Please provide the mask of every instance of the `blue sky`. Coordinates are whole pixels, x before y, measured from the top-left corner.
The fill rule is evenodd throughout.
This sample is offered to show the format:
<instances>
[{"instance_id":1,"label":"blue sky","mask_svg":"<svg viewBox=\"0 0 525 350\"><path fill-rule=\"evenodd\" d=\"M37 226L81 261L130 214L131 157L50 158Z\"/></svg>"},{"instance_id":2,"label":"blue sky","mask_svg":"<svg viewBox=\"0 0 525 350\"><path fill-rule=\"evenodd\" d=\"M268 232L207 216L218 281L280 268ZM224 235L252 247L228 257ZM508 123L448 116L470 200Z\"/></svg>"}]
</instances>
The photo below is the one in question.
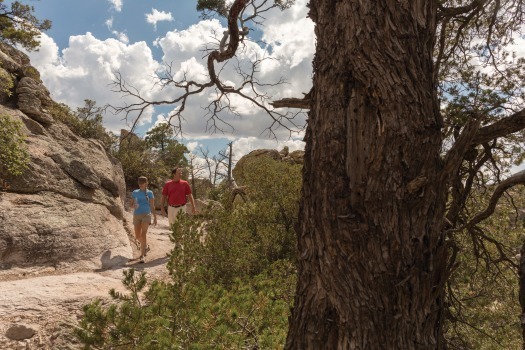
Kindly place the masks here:
<instances>
[{"instance_id":1,"label":"blue sky","mask_svg":"<svg viewBox=\"0 0 525 350\"><path fill-rule=\"evenodd\" d=\"M82 105L84 99L93 99L100 105L111 104L117 106L127 99L121 95L111 92L109 85L117 71L145 95L153 99L173 97L178 92L155 89L152 78L165 62L171 63L179 76L183 72L196 79L204 79L205 72L202 48L220 39L225 26L224 21L200 19L193 0L90 0L29 0L24 2L34 6L36 16L41 19L50 19L53 23L52 29L42 34L40 51L29 53L32 63L41 73L42 79L56 101L63 102L74 108ZM306 0L297 0L293 7L285 11L273 10L265 15L266 20L263 26L253 25L244 51L239 56L243 63L254 57L271 57L261 66L260 81L272 83L284 77L288 83L265 91L276 98L299 96L309 91L311 84L311 66L315 45L312 22L306 18ZM263 148L281 149L285 144L291 150L303 148L302 133L292 135L284 129L276 130L277 141L267 137L265 131L272 122L264 113L245 101L234 99L233 104L241 114L241 118L230 115L223 116L226 122L233 125L234 130L224 125L224 133L211 133L206 127L206 119L202 106L209 104L211 93L205 93L192 100L186 107L183 142L191 149L208 146L212 154L225 147L228 142L234 141L234 153L237 159L254 149ZM142 119L138 132L142 134L154 125L163 121L174 106L153 109ZM105 114L104 123L109 130L118 133L120 129L129 127L121 115ZM234 67L226 66L221 74L226 81L235 83L238 79ZM304 116L299 116L299 123L304 124ZM255 43L262 38L266 44Z\"/></svg>"},{"instance_id":2,"label":"blue sky","mask_svg":"<svg viewBox=\"0 0 525 350\"><path fill-rule=\"evenodd\" d=\"M158 0L139 1L135 0L111 1L103 0L80 1L76 0L34 0L26 3L33 5L38 18L50 19L53 23L53 27L45 33L53 38L58 46L62 49L67 47L70 35L82 35L89 31L100 39L116 37L109 28L106 23L108 19L113 18L113 30L127 35L131 42L145 41L152 42L158 35L174 29L182 30L199 21L199 14L196 8L195 1L189 0L176 1ZM153 13L153 9L166 13L170 13L173 20L158 20L156 30L146 23L145 14Z\"/></svg>"}]
</instances>

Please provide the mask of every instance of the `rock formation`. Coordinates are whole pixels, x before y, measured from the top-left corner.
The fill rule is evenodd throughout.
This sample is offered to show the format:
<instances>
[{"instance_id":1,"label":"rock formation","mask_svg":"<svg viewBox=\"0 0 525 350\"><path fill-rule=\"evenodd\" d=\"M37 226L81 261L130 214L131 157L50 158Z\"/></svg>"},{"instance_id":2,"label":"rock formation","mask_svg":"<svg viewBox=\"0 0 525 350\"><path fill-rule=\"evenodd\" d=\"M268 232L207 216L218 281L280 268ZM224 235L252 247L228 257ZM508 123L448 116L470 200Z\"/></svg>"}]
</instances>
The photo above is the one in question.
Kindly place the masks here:
<instances>
[{"instance_id":1,"label":"rock formation","mask_svg":"<svg viewBox=\"0 0 525 350\"><path fill-rule=\"evenodd\" d=\"M289 152L288 147L284 147L280 152L276 150L268 149L261 149L255 150L244 156L237 162L232 172L233 177L238 185L243 185L244 170L247 164L253 160L262 157L266 157L271 158L275 160L282 161L291 164L303 164L304 155L304 151L300 150Z\"/></svg>"},{"instance_id":2,"label":"rock formation","mask_svg":"<svg viewBox=\"0 0 525 350\"><path fill-rule=\"evenodd\" d=\"M131 257L132 253L127 231L124 224L123 203L125 196L125 186L122 168L118 162L106 153L100 141L78 137L64 124L55 120L49 108L53 103L48 90L43 85L37 70L31 66L27 55L5 44L0 43L0 76L11 76L13 86L0 92L0 113L22 122L30 157L29 168L20 176L13 176L7 173L6 168L0 163L0 180L8 184L9 189L0 193L0 275L13 267L52 266L60 270L72 270L105 268Z\"/></svg>"}]
</instances>

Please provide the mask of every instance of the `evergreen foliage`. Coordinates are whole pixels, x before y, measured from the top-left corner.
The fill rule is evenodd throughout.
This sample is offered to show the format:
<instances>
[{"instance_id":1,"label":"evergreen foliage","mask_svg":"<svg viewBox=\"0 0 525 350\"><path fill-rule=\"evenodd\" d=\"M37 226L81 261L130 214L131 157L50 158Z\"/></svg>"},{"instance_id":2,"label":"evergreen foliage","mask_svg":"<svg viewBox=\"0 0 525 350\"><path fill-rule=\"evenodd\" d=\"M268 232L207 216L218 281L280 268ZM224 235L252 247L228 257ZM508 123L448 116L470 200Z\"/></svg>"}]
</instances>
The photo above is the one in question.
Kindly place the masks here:
<instances>
[{"instance_id":1,"label":"evergreen foliage","mask_svg":"<svg viewBox=\"0 0 525 350\"><path fill-rule=\"evenodd\" d=\"M209 210L200 218L182 216L173 227L171 238L177 245L170 255L168 263L171 281L153 281L148 285L144 276L130 270L125 273L124 284L129 292L122 294L111 292L116 303L108 307L97 301L85 307L80 327L76 332L86 349L95 348L109 349L116 346L126 349L230 349L253 348L268 349L281 348L285 341L289 311L294 296L296 279L294 230L300 187L300 166L282 163L269 158L261 158L246 164L246 188L247 202L236 200L231 208ZM450 281L447 302L446 338L451 349L478 349L487 350L518 348L520 343L518 288L516 273L516 258L509 260L503 259L500 250L508 257L514 257L518 254L523 237L520 207L525 204L508 196L506 201L500 203L497 214L484 224L484 230L476 240L467 230L456 233L454 242L457 253L457 267ZM469 203L471 210L479 210L487 205L487 193L478 193ZM214 197L225 205L232 200L226 186L214 190ZM523 192L516 189L512 194L514 198L523 198Z\"/></svg>"},{"instance_id":2,"label":"evergreen foliage","mask_svg":"<svg viewBox=\"0 0 525 350\"><path fill-rule=\"evenodd\" d=\"M155 162L161 171L160 176L167 177L171 177L171 170L178 166L187 166L188 162L185 156L189 151L186 147L175 139L175 135L172 128L167 124L159 124L146 133L145 142L152 150Z\"/></svg>"},{"instance_id":3,"label":"evergreen foliage","mask_svg":"<svg viewBox=\"0 0 525 350\"><path fill-rule=\"evenodd\" d=\"M72 111L67 105L60 103L54 103L50 109L51 113L55 119L60 121L69 127L73 133L84 138L91 138L99 140L102 142L106 150L113 148L116 141L115 135L107 131L103 126L102 108L96 106L96 102L85 98L85 106L78 108L76 112Z\"/></svg>"},{"instance_id":4,"label":"evergreen foliage","mask_svg":"<svg viewBox=\"0 0 525 350\"><path fill-rule=\"evenodd\" d=\"M124 172L125 181L128 188L133 188L137 186L136 181L139 176L146 176L148 179L150 184L155 185L158 181L158 169L154 161L154 156L152 150L143 139L141 139L133 134L133 136L128 136L122 140L114 154L116 158L120 161Z\"/></svg>"},{"instance_id":5,"label":"evergreen foliage","mask_svg":"<svg viewBox=\"0 0 525 350\"><path fill-rule=\"evenodd\" d=\"M105 308L98 300L84 307L84 315L76 332L85 349L109 349L118 347L124 349L281 349L286 338L288 318L293 300L296 278L296 260L293 225L296 219L300 185L300 166L281 163L270 159L262 159L256 164L251 164L248 172L253 175L247 183L247 202L236 203L232 209L216 209L205 212L201 217L181 216L173 226L171 238L177 244L170 254L168 265L171 282L153 281L146 287L145 275L127 270L123 281L128 293L110 292L116 302Z\"/></svg>"},{"instance_id":6,"label":"evergreen foliage","mask_svg":"<svg viewBox=\"0 0 525 350\"><path fill-rule=\"evenodd\" d=\"M3 168L12 175L21 175L28 166L30 158L25 140L26 137L22 130L22 123L19 121L14 119L8 115L0 115L0 167Z\"/></svg>"},{"instance_id":7,"label":"evergreen foliage","mask_svg":"<svg viewBox=\"0 0 525 350\"><path fill-rule=\"evenodd\" d=\"M446 335L450 349L477 349L481 350L518 349L521 343L519 292L518 275L519 255L523 239L523 211L519 209L525 206L523 188L514 188L500 202L497 210L475 233L464 230L456 233L453 250L457 252L456 266L450 280L447 296L447 330ZM487 191L475 193L469 202L469 209L478 211L487 206L488 198Z\"/></svg>"},{"instance_id":8,"label":"evergreen foliage","mask_svg":"<svg viewBox=\"0 0 525 350\"><path fill-rule=\"evenodd\" d=\"M11 73L10 73L3 69L0 69L0 93L3 93L9 97L11 97L13 93L12 88L13 90L14 84L14 78Z\"/></svg>"},{"instance_id":9,"label":"evergreen foliage","mask_svg":"<svg viewBox=\"0 0 525 350\"><path fill-rule=\"evenodd\" d=\"M134 134L130 134L121 140L119 147L114 154L120 161L124 171L126 184L131 188L136 187L136 179L140 176L145 176L149 178L149 183L153 186L161 187L167 179L171 178L171 171L174 167L181 166L186 166L188 162L185 156L189 152L187 148L175 139L172 129L163 125L158 125L148 132L143 140Z\"/></svg>"},{"instance_id":10,"label":"evergreen foliage","mask_svg":"<svg viewBox=\"0 0 525 350\"><path fill-rule=\"evenodd\" d=\"M39 38L42 31L45 31L51 28L51 21L47 20L38 20L33 14L34 10L33 6L23 4L18 1L11 2L10 5L5 4L4 0L0 0L0 39L16 46L18 44L30 51L38 48L39 44Z\"/></svg>"}]
</instances>

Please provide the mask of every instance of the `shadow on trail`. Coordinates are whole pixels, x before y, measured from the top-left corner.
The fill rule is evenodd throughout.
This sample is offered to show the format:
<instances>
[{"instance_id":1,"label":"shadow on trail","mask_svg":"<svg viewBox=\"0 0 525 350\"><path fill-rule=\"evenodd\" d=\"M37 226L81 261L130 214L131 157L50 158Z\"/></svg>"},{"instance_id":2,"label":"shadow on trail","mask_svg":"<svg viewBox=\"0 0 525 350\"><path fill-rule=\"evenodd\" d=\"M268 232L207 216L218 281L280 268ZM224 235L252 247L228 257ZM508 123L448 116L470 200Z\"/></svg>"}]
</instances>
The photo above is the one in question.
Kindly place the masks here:
<instances>
[{"instance_id":1,"label":"shadow on trail","mask_svg":"<svg viewBox=\"0 0 525 350\"><path fill-rule=\"evenodd\" d=\"M107 251L101 256L102 267L93 271L95 272L99 272L120 270L132 267L138 270L143 270L146 268L150 268L166 264L168 260L168 256L156 258L151 260L146 257L144 263L140 262L140 258L134 258L130 259L119 255L112 258L110 258L111 252Z\"/></svg>"},{"instance_id":2,"label":"shadow on trail","mask_svg":"<svg viewBox=\"0 0 525 350\"><path fill-rule=\"evenodd\" d=\"M126 265L120 267L119 269L127 268L132 267L139 271L144 269L166 264L169 258L170 257L167 256L163 257L157 258L153 260L148 260L148 257L146 257L145 262L141 263L139 258L130 259ZM118 268L114 268L115 271Z\"/></svg>"},{"instance_id":3,"label":"shadow on trail","mask_svg":"<svg viewBox=\"0 0 525 350\"><path fill-rule=\"evenodd\" d=\"M124 265L129 261L129 258L119 255L112 257L111 254L112 254L111 250L106 250L102 255L100 258L101 263L101 267L100 269L96 269L95 272L100 272Z\"/></svg>"}]
</instances>

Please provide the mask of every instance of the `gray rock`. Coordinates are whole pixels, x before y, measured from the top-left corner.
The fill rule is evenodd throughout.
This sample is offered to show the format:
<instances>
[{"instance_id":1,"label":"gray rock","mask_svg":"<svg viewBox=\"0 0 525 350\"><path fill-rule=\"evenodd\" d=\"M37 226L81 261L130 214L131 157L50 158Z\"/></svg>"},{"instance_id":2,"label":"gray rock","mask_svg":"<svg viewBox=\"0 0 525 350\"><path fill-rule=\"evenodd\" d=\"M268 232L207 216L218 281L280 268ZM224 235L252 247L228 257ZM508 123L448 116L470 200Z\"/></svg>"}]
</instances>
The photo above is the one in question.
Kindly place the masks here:
<instances>
[{"instance_id":1,"label":"gray rock","mask_svg":"<svg viewBox=\"0 0 525 350\"><path fill-rule=\"evenodd\" d=\"M49 125L53 123L54 119L48 114L42 111L42 106L41 101L37 98L35 94L31 93L23 93L18 95L18 108L27 115L38 122L42 123L44 125Z\"/></svg>"},{"instance_id":2,"label":"gray rock","mask_svg":"<svg viewBox=\"0 0 525 350\"><path fill-rule=\"evenodd\" d=\"M27 117L21 113L19 113L19 116L23 123L24 123L28 130L31 134L40 135L45 135L45 128L39 123L32 119ZM16 115L17 110L11 110L10 113L15 113ZM2 106L0 106L1 110Z\"/></svg>"},{"instance_id":3,"label":"gray rock","mask_svg":"<svg viewBox=\"0 0 525 350\"><path fill-rule=\"evenodd\" d=\"M100 179L92 168L88 165L83 162L76 159L73 159L65 169L70 176L80 182L85 186L89 188L96 189L100 187Z\"/></svg>"},{"instance_id":4,"label":"gray rock","mask_svg":"<svg viewBox=\"0 0 525 350\"><path fill-rule=\"evenodd\" d=\"M290 153L289 156L295 164L303 164L304 160L304 151L302 150L297 150Z\"/></svg>"},{"instance_id":5,"label":"gray rock","mask_svg":"<svg viewBox=\"0 0 525 350\"><path fill-rule=\"evenodd\" d=\"M54 120L51 115L48 114L44 108L52 105L50 94L46 87L41 83L38 72L34 67L26 65L18 69L18 74L22 76L16 86L16 89L18 108L23 112L35 120L45 125L51 124ZM33 75L33 77L27 75Z\"/></svg>"},{"instance_id":6,"label":"gray rock","mask_svg":"<svg viewBox=\"0 0 525 350\"><path fill-rule=\"evenodd\" d=\"M48 107L52 105L52 101L48 89L42 84L40 80L37 80L29 76L24 76L18 83L15 91L19 94L34 94L44 107ZM37 70L31 66L27 66L22 68L23 70L26 69L26 71L36 72L36 74L39 74Z\"/></svg>"},{"instance_id":7,"label":"gray rock","mask_svg":"<svg viewBox=\"0 0 525 350\"><path fill-rule=\"evenodd\" d=\"M29 60L27 56L21 52L2 42L0 42L0 66L10 72L15 72L19 71L22 65L28 64Z\"/></svg>"},{"instance_id":8,"label":"gray rock","mask_svg":"<svg viewBox=\"0 0 525 350\"><path fill-rule=\"evenodd\" d=\"M121 220L116 217L104 206L93 203L88 203L75 199L66 198L58 194L50 192L42 192L34 195L8 193L3 194L0 204L0 212L4 213L0 219L0 260L3 268L37 266L68 266L77 269L89 269L100 268L104 262L100 258L106 251L111 250L113 256L119 256L123 258L129 258L131 254L128 237Z\"/></svg>"},{"instance_id":9,"label":"gray rock","mask_svg":"<svg viewBox=\"0 0 525 350\"><path fill-rule=\"evenodd\" d=\"M22 123L22 132L26 134L26 143L30 157L28 168L21 176L12 177L0 163L0 183L7 182L8 190L0 193L0 269L44 267L72 270L97 269L116 262L120 263L133 256L125 224L123 201L126 191L122 167L117 160L107 154L100 141L85 139L76 135L64 124L47 113L45 108L53 103L36 70L30 66L26 55L0 42L0 63L6 71L14 76L16 96L6 104L0 104L0 114L6 114Z\"/></svg>"},{"instance_id":10,"label":"gray rock","mask_svg":"<svg viewBox=\"0 0 525 350\"><path fill-rule=\"evenodd\" d=\"M22 324L17 324L8 328L5 335L8 338L12 340L21 340L28 339L32 337L36 334L37 331L29 326Z\"/></svg>"},{"instance_id":11,"label":"gray rock","mask_svg":"<svg viewBox=\"0 0 525 350\"><path fill-rule=\"evenodd\" d=\"M8 71L16 71L21 67L19 63L15 62L11 57L2 51L0 49L0 66Z\"/></svg>"}]
</instances>

